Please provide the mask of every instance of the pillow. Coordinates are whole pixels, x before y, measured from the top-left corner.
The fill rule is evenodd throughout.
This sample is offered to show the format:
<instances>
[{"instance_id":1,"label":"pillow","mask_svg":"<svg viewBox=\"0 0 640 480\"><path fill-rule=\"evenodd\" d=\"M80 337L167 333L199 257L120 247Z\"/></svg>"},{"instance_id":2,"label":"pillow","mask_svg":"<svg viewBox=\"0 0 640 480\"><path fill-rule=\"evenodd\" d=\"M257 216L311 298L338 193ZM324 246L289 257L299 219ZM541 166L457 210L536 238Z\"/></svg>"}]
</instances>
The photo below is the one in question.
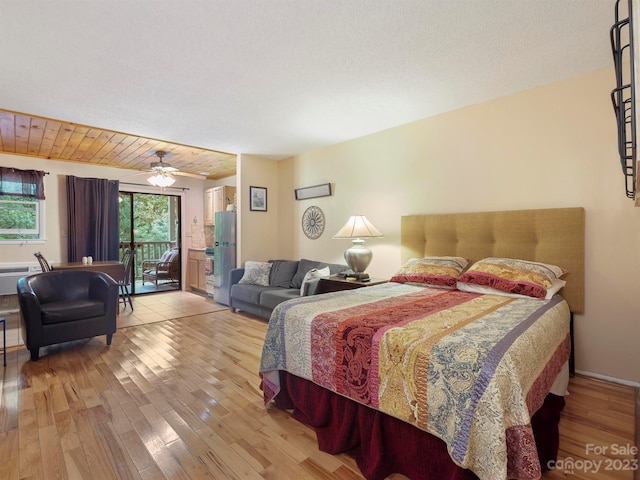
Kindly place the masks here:
<instances>
[{"instance_id":1,"label":"pillow","mask_svg":"<svg viewBox=\"0 0 640 480\"><path fill-rule=\"evenodd\" d=\"M517 294L542 299L547 296L547 291L552 289L555 281L568 272L563 268L553 265L516 259L500 258L485 258L475 263L463 274L459 277L458 282L489 287L501 292Z\"/></svg>"},{"instance_id":2,"label":"pillow","mask_svg":"<svg viewBox=\"0 0 640 480\"><path fill-rule=\"evenodd\" d=\"M457 279L460 274L469 263L469 259L463 257L443 256L433 257L416 258L412 258L407 261L390 280L391 282L424 284L441 287L455 288Z\"/></svg>"},{"instance_id":3,"label":"pillow","mask_svg":"<svg viewBox=\"0 0 640 480\"><path fill-rule=\"evenodd\" d=\"M257 285L262 286L269 286L269 276L272 264L267 262L246 261L244 274L238 283L241 284Z\"/></svg>"},{"instance_id":4,"label":"pillow","mask_svg":"<svg viewBox=\"0 0 640 480\"><path fill-rule=\"evenodd\" d=\"M290 288L301 288L304 278L307 272L313 268L316 268L319 264L319 262L306 259L301 259L298 264L297 270L291 282Z\"/></svg>"},{"instance_id":5,"label":"pillow","mask_svg":"<svg viewBox=\"0 0 640 480\"><path fill-rule=\"evenodd\" d=\"M290 288L291 282L298 268L298 261L286 260L273 260L270 275L269 285L275 287Z\"/></svg>"},{"instance_id":6,"label":"pillow","mask_svg":"<svg viewBox=\"0 0 640 480\"><path fill-rule=\"evenodd\" d=\"M457 289L461 291L473 293L498 295L516 298L526 298L531 299L532 297L525 295L513 293L508 293L494 288L461 282L457 282ZM564 280L556 280L550 288L548 289L544 299L549 299L567 284Z\"/></svg>"},{"instance_id":7,"label":"pillow","mask_svg":"<svg viewBox=\"0 0 640 480\"><path fill-rule=\"evenodd\" d=\"M326 267L321 269L313 268L306 273L303 280L300 290L300 295L304 297L307 292L304 291L308 289L308 284L321 277L325 277L330 275L330 267Z\"/></svg>"}]
</instances>

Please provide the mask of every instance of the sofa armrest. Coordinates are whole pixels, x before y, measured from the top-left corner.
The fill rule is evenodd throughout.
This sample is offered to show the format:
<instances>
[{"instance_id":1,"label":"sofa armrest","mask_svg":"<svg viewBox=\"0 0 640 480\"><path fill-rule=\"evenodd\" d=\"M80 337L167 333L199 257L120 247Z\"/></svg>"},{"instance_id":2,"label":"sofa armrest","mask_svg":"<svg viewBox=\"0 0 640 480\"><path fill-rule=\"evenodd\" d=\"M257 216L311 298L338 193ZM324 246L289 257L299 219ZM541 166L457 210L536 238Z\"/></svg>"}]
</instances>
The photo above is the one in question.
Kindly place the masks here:
<instances>
[{"instance_id":1,"label":"sofa armrest","mask_svg":"<svg viewBox=\"0 0 640 480\"><path fill-rule=\"evenodd\" d=\"M236 269L231 269L229 272L229 288L233 285L238 283L244 274L245 269L243 268L234 268Z\"/></svg>"}]
</instances>

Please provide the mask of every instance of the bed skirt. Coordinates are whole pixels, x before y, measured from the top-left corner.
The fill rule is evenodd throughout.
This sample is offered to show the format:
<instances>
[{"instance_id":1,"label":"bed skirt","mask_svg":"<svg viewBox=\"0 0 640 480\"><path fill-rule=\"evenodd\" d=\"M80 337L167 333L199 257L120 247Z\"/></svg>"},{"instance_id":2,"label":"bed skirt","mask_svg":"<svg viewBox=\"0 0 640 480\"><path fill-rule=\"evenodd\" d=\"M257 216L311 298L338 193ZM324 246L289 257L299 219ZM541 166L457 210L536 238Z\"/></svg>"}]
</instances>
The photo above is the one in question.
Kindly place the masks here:
<instances>
[{"instance_id":1,"label":"bed skirt","mask_svg":"<svg viewBox=\"0 0 640 480\"><path fill-rule=\"evenodd\" d=\"M320 450L331 454L346 453L354 457L364 477L369 480L382 480L393 473L400 473L414 480L430 479L445 480L469 480L478 478L473 472L455 465L449 455L443 441L402 421L336 394L302 378L281 371L281 390L274 401L277 407L286 410L293 410L292 415L295 419L313 428L316 432ZM559 436L558 426L561 411L565 404L564 397L549 394L543 405L532 417L532 424L542 471L547 470L548 461L557 459Z\"/></svg>"}]
</instances>

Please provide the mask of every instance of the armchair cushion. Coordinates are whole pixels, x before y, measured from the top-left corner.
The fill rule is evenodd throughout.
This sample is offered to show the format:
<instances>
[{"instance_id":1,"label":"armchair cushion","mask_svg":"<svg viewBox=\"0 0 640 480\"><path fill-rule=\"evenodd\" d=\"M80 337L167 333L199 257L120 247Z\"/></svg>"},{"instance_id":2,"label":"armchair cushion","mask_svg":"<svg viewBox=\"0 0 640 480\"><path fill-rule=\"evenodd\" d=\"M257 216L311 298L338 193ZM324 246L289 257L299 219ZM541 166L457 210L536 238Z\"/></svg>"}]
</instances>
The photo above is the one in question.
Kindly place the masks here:
<instances>
[{"instance_id":1,"label":"armchair cushion","mask_svg":"<svg viewBox=\"0 0 640 480\"><path fill-rule=\"evenodd\" d=\"M103 302L92 300L75 300L73 301L66 301L52 302L41 305L41 312L42 324L49 324L72 321L85 318L92 317L101 316L105 314L105 306Z\"/></svg>"}]
</instances>

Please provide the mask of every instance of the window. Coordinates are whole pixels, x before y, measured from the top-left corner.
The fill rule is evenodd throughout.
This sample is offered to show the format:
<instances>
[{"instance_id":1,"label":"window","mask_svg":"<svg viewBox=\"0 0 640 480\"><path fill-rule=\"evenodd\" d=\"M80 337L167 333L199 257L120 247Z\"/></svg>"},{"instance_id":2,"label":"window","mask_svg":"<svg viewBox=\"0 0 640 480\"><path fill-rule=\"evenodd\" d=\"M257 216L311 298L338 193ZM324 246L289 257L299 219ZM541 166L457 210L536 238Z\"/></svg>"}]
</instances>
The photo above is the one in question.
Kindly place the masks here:
<instances>
[{"instance_id":1,"label":"window","mask_svg":"<svg viewBox=\"0 0 640 480\"><path fill-rule=\"evenodd\" d=\"M44 195L43 180L44 172L29 170L21 170L10 168L0 167L0 242L7 243L28 240L44 240Z\"/></svg>"}]
</instances>

